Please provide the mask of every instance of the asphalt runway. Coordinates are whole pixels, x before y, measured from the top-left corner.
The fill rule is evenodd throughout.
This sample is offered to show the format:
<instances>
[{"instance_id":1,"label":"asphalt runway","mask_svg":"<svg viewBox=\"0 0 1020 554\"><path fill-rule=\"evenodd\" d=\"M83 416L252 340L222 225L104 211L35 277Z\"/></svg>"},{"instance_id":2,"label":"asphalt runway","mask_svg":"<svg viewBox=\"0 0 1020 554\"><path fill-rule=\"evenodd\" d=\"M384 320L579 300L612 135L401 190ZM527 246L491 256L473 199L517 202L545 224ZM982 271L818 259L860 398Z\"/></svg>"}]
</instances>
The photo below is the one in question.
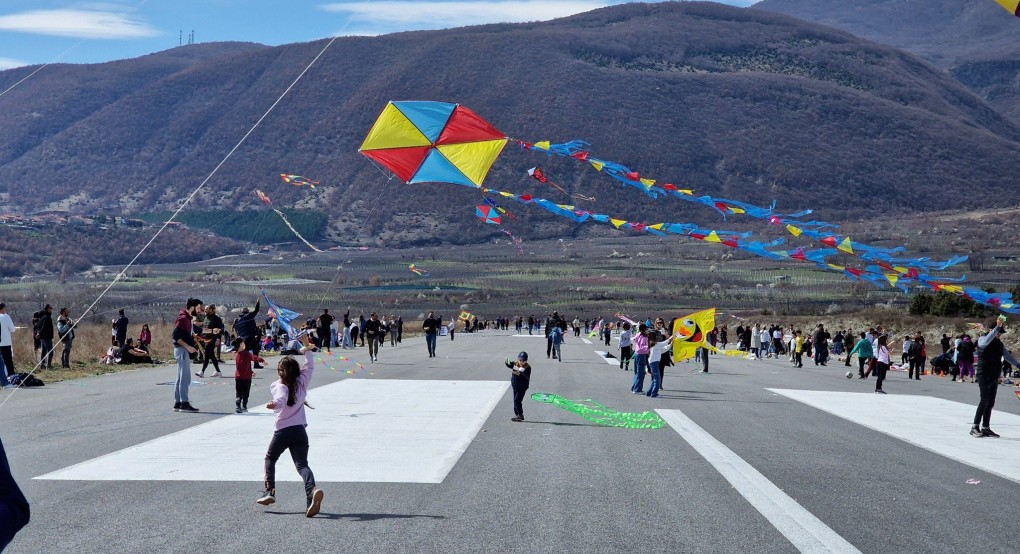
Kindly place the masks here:
<instances>
[{"instance_id":1,"label":"asphalt runway","mask_svg":"<svg viewBox=\"0 0 1020 554\"><path fill-rule=\"evenodd\" d=\"M174 366L144 369L20 390L0 410L0 430L15 476L32 504L32 521L6 551L14 553L101 552L443 552L876 552L1017 552L1012 529L1020 499L1020 404L1011 386L1001 386L992 426L1002 439L977 439L967 436L978 387L933 376L909 382L904 373L891 372L882 400L873 394L874 380L846 379L843 363L794 369L785 359L757 361L713 355L708 375L692 362L667 369L660 399L630 393L632 374L606 362L596 351L619 349L568 336L561 362L545 358L545 340L491 331L438 339L438 358L428 358L422 337L380 349L379 363L369 363L365 348L320 356L309 397L310 462L326 495L320 516L305 519L303 491L287 454L280 459L277 503L267 508L254 504L261 491L261 459L271 434L271 416L255 407L266 402L271 372L261 371L254 382L251 414L233 414L233 378L207 379L191 388L191 399L201 414L172 413ZM534 368L530 393L547 392L573 399L591 399L623 412L658 410L669 425L653 430L603 427L549 405L525 399L526 422L514 423L504 358L527 350Z\"/></svg>"}]
</instances>

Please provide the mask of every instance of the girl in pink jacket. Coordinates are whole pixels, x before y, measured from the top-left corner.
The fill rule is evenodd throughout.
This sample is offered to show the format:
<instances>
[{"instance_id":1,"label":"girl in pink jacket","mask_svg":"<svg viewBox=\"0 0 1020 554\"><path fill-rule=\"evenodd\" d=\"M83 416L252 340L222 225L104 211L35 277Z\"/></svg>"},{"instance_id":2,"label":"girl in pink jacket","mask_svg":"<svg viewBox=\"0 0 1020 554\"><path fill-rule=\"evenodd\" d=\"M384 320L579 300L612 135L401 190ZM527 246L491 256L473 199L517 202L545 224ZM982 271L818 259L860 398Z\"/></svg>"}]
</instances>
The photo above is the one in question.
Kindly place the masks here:
<instances>
[{"instance_id":1,"label":"girl in pink jacket","mask_svg":"<svg viewBox=\"0 0 1020 554\"><path fill-rule=\"evenodd\" d=\"M290 450L296 469L304 481L306 496L306 517L314 517L319 511L325 493L316 487L313 474L308 465L307 458L309 443L306 431L305 401L308 387L314 370L313 349L306 334L303 338L305 346L302 350L306 361L300 368L296 359L288 356L280 360L277 371L280 379L270 385L272 400L265 406L275 412L275 431L268 448L265 460L265 494L255 502L261 505L269 505L275 503L275 464L284 451Z\"/></svg>"}]
</instances>

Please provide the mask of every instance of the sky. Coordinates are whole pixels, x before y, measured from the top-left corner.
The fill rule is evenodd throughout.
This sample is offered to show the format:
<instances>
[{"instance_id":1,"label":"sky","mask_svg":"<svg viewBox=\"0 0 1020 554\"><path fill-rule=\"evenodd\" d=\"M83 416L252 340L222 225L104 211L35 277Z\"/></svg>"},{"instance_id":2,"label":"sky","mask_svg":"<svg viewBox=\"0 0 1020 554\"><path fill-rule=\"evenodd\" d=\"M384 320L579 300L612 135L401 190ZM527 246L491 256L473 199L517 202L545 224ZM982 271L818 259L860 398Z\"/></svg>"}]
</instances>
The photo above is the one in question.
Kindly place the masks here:
<instances>
[{"instance_id":1,"label":"sky","mask_svg":"<svg viewBox=\"0 0 1020 554\"><path fill-rule=\"evenodd\" d=\"M625 2L586 0L385 0L381 1L291 0L120 0L92 1L45 0L3 0L0 4L0 70L43 63L95 63L136 57L178 46L182 30L185 44L193 30L196 42L242 41L273 45L309 41L336 35L377 35L402 31L449 28L476 24L548 20ZM727 4L747 7L758 0L721 0Z\"/></svg>"}]
</instances>

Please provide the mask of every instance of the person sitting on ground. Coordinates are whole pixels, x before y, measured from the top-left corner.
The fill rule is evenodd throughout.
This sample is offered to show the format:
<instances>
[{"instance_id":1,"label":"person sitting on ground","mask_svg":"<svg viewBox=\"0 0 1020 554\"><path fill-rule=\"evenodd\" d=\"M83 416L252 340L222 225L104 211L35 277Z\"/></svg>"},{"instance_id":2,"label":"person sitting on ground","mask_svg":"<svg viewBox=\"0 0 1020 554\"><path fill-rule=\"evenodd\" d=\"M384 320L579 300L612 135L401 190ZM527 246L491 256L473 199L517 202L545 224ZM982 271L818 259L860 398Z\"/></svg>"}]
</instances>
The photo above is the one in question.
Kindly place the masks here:
<instances>
[{"instance_id":1,"label":"person sitting on ground","mask_svg":"<svg viewBox=\"0 0 1020 554\"><path fill-rule=\"evenodd\" d=\"M302 346L300 341L296 338L287 341L284 346L280 353L283 355L299 355Z\"/></svg>"},{"instance_id":2,"label":"person sitting on ground","mask_svg":"<svg viewBox=\"0 0 1020 554\"><path fill-rule=\"evenodd\" d=\"M930 363L932 367L932 372L944 375L948 374L952 375L954 382L959 372L959 368L952 358L952 352L948 352L939 355L931 359Z\"/></svg>"},{"instance_id":3,"label":"person sitting on ground","mask_svg":"<svg viewBox=\"0 0 1020 554\"><path fill-rule=\"evenodd\" d=\"M132 338L126 338L124 346L119 349L117 355L119 359L117 363L124 365L139 363L153 363L149 353L144 350L135 347Z\"/></svg>"}]
</instances>

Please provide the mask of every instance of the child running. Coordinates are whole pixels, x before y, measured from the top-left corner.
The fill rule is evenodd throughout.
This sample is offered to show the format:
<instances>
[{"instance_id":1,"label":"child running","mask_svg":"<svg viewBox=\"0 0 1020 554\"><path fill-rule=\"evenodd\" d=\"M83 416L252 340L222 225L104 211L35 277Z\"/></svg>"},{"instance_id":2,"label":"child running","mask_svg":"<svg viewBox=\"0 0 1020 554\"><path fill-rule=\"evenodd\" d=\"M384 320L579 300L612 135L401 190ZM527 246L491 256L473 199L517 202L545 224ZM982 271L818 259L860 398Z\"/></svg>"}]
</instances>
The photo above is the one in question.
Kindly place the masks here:
<instances>
[{"instance_id":1,"label":"child running","mask_svg":"<svg viewBox=\"0 0 1020 554\"><path fill-rule=\"evenodd\" d=\"M320 489L316 488L313 474L307 463L309 443L305 428L307 424L304 407L308 387L314 368L313 349L306 334L303 338L305 362L301 367L293 357L285 357L279 362L278 369L279 380L270 385L272 400L265 406L275 412L275 431L268 448L265 460L265 494L255 502L265 506L275 503L275 463L285 450L289 449L296 468L304 481L306 496L306 517L311 518L318 514L325 493Z\"/></svg>"},{"instance_id":2,"label":"child running","mask_svg":"<svg viewBox=\"0 0 1020 554\"><path fill-rule=\"evenodd\" d=\"M246 350L245 342L243 338L237 337L232 343L235 353L235 379L236 401L235 413L244 413L248 411L247 406L254 373L252 369L252 363L265 363L265 360L257 356Z\"/></svg>"}]
</instances>

